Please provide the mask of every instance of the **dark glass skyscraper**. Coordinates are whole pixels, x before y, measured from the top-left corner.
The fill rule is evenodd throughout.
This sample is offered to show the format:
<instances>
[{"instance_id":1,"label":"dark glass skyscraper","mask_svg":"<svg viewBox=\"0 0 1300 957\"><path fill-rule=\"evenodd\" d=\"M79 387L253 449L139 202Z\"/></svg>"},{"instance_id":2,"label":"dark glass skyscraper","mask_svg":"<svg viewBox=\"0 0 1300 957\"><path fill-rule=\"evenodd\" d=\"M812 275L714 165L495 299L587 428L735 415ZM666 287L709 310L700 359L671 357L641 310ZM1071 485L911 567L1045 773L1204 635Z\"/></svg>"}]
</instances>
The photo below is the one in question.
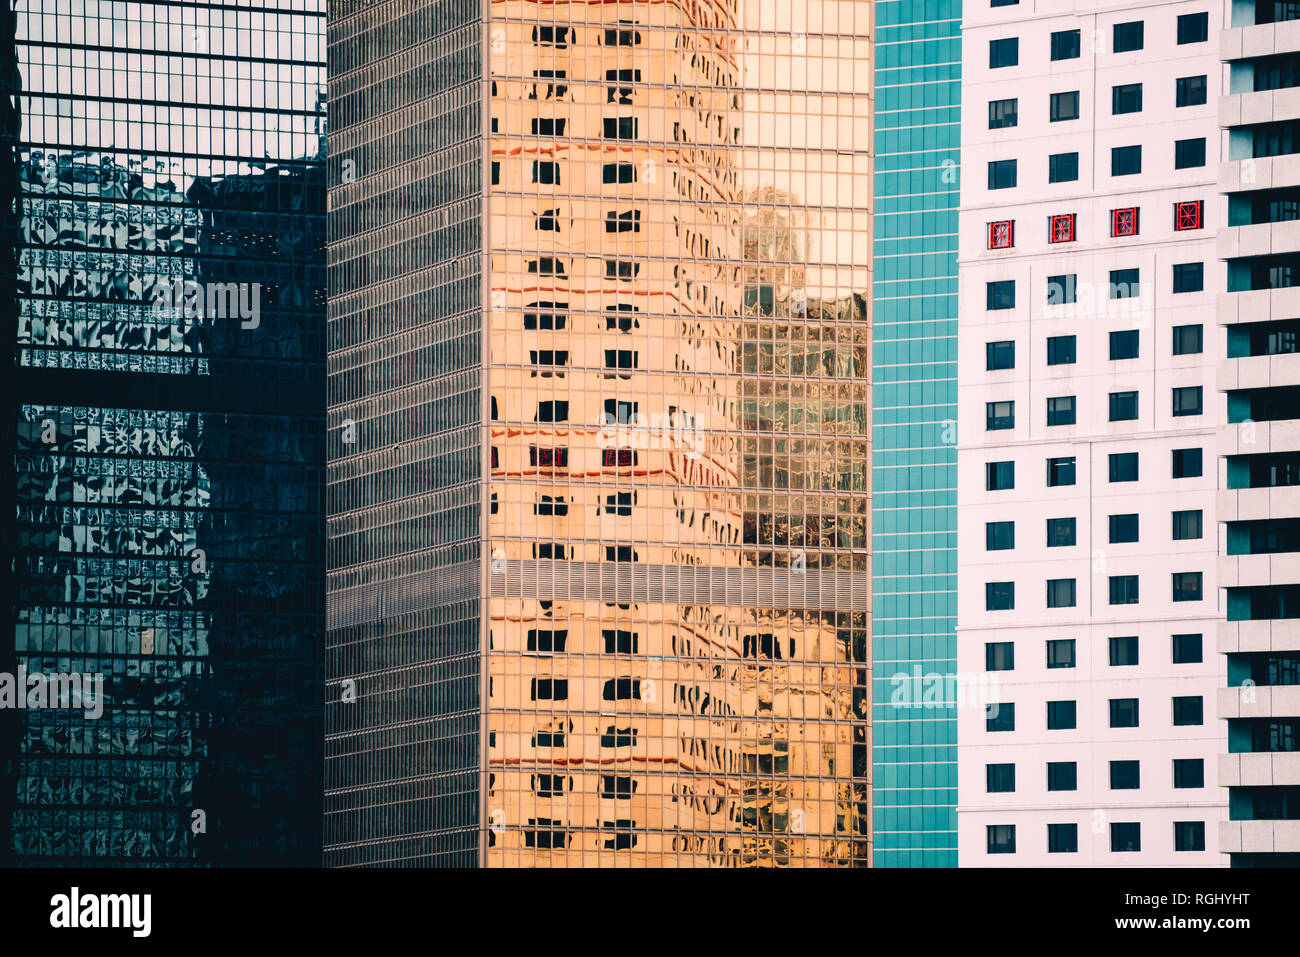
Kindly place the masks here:
<instances>
[{"instance_id":1,"label":"dark glass skyscraper","mask_svg":"<svg viewBox=\"0 0 1300 957\"><path fill-rule=\"evenodd\" d=\"M21 672L102 678L102 708L37 707L6 713L2 851L18 864L314 865L320 862L321 658L323 593L324 335L324 5L311 2L134 3L90 0L75 7L20 1L16 24L23 124L18 154L20 257L7 325L13 394L6 410L16 482L5 516L15 515L9 666Z\"/></svg>"}]
</instances>

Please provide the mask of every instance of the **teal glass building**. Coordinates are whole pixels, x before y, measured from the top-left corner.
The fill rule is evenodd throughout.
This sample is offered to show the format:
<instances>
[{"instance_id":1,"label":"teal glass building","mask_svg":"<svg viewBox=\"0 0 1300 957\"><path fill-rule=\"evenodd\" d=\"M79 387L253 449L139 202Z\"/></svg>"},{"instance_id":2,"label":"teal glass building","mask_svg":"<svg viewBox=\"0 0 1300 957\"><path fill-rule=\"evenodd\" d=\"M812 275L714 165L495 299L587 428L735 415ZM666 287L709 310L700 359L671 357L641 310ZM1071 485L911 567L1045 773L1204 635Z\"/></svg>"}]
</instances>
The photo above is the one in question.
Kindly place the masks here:
<instances>
[{"instance_id":1,"label":"teal glass building","mask_svg":"<svg viewBox=\"0 0 1300 957\"><path fill-rule=\"evenodd\" d=\"M918 676L956 674L956 596L957 234L960 153L961 0L877 0L877 22L874 251L873 548L875 867L948 867L957 865L956 802L957 773L956 722L951 682L944 681L945 698L911 707L897 702L896 689L919 690Z\"/></svg>"}]
</instances>

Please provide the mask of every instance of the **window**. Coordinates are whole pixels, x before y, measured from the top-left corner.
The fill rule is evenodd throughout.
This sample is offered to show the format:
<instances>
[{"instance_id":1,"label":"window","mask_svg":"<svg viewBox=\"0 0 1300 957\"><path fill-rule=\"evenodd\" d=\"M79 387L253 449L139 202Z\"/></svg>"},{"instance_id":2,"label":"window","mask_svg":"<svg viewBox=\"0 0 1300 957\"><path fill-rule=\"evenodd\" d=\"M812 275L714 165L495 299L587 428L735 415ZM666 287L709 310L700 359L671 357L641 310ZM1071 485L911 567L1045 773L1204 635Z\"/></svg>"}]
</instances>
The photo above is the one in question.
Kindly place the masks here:
<instances>
[{"instance_id":1,"label":"window","mask_svg":"<svg viewBox=\"0 0 1300 957\"><path fill-rule=\"evenodd\" d=\"M989 49L989 63L990 69L1001 68L1018 65L1018 37L990 40Z\"/></svg>"},{"instance_id":2,"label":"window","mask_svg":"<svg viewBox=\"0 0 1300 957\"><path fill-rule=\"evenodd\" d=\"M1047 426L1074 425L1076 420L1075 401L1075 396L1064 396L1062 397L1048 397L1047 402Z\"/></svg>"},{"instance_id":3,"label":"window","mask_svg":"<svg viewBox=\"0 0 1300 957\"><path fill-rule=\"evenodd\" d=\"M1046 520L1046 547L1067 547L1076 545L1076 518L1050 518Z\"/></svg>"},{"instance_id":4,"label":"window","mask_svg":"<svg viewBox=\"0 0 1300 957\"><path fill-rule=\"evenodd\" d=\"M1203 228L1203 213L1204 203L1200 200L1174 203L1174 231L1197 230Z\"/></svg>"},{"instance_id":5,"label":"window","mask_svg":"<svg viewBox=\"0 0 1300 957\"><path fill-rule=\"evenodd\" d=\"M1111 361L1118 361L1136 359L1139 355L1139 330L1123 330L1109 332L1109 357Z\"/></svg>"},{"instance_id":6,"label":"window","mask_svg":"<svg viewBox=\"0 0 1300 957\"><path fill-rule=\"evenodd\" d=\"M533 135L546 136L564 136L566 122L565 118L532 118L531 123L531 131Z\"/></svg>"},{"instance_id":7,"label":"window","mask_svg":"<svg viewBox=\"0 0 1300 957\"><path fill-rule=\"evenodd\" d=\"M638 633L629 630L617 629L602 629L602 636L605 654L635 654L638 649Z\"/></svg>"},{"instance_id":8,"label":"window","mask_svg":"<svg viewBox=\"0 0 1300 957\"><path fill-rule=\"evenodd\" d=\"M1142 108L1142 83L1117 85L1112 88L1112 114L1119 115L1140 112Z\"/></svg>"},{"instance_id":9,"label":"window","mask_svg":"<svg viewBox=\"0 0 1300 957\"><path fill-rule=\"evenodd\" d=\"M564 422L568 420L569 404L568 400L549 400L539 402L535 418L536 422Z\"/></svg>"},{"instance_id":10,"label":"window","mask_svg":"<svg viewBox=\"0 0 1300 957\"><path fill-rule=\"evenodd\" d=\"M523 323L526 330L550 330L565 329L567 322L567 311L570 303L563 302L537 301L528 304L523 315Z\"/></svg>"},{"instance_id":11,"label":"window","mask_svg":"<svg viewBox=\"0 0 1300 957\"><path fill-rule=\"evenodd\" d=\"M1048 365L1069 365L1075 361L1075 335L1048 335Z\"/></svg>"},{"instance_id":12,"label":"window","mask_svg":"<svg viewBox=\"0 0 1300 957\"><path fill-rule=\"evenodd\" d=\"M1203 350L1203 326L1199 323L1173 327L1172 355L1183 355L1200 354Z\"/></svg>"},{"instance_id":13,"label":"window","mask_svg":"<svg viewBox=\"0 0 1300 957\"><path fill-rule=\"evenodd\" d=\"M1199 759L1173 759L1173 766L1174 788L1204 788L1204 760Z\"/></svg>"},{"instance_id":14,"label":"window","mask_svg":"<svg viewBox=\"0 0 1300 957\"><path fill-rule=\"evenodd\" d=\"M1054 639L1046 641L1046 665L1047 669L1072 668L1076 667L1076 639Z\"/></svg>"},{"instance_id":15,"label":"window","mask_svg":"<svg viewBox=\"0 0 1300 957\"><path fill-rule=\"evenodd\" d=\"M633 29L619 29L607 28L604 32L604 46L634 46L642 43L642 37L641 32ZM634 21L620 20L621 25L631 26Z\"/></svg>"},{"instance_id":16,"label":"window","mask_svg":"<svg viewBox=\"0 0 1300 957\"><path fill-rule=\"evenodd\" d=\"M544 468L566 468L568 464L568 448L553 448L530 446L530 466Z\"/></svg>"},{"instance_id":17,"label":"window","mask_svg":"<svg viewBox=\"0 0 1300 957\"><path fill-rule=\"evenodd\" d=\"M1071 823L1047 824L1048 832L1048 853L1076 853L1078 849L1078 839L1077 824Z\"/></svg>"},{"instance_id":18,"label":"window","mask_svg":"<svg viewBox=\"0 0 1300 957\"><path fill-rule=\"evenodd\" d=\"M625 183L632 183L637 181L635 165L630 163L611 163L602 165L602 180L604 184Z\"/></svg>"},{"instance_id":19,"label":"window","mask_svg":"<svg viewBox=\"0 0 1300 957\"><path fill-rule=\"evenodd\" d=\"M610 69L605 72L606 82L613 84L626 84L639 83L642 77L640 69ZM629 85L612 85L607 88L607 103L616 103L620 105L631 105L634 89Z\"/></svg>"},{"instance_id":20,"label":"window","mask_svg":"<svg viewBox=\"0 0 1300 957\"><path fill-rule=\"evenodd\" d=\"M1059 305L1072 304L1076 302L1076 294L1077 278L1075 274L1064 274L1066 275L1049 276L1047 284L1048 305Z\"/></svg>"},{"instance_id":21,"label":"window","mask_svg":"<svg viewBox=\"0 0 1300 957\"><path fill-rule=\"evenodd\" d=\"M605 497L604 510L606 514L621 516L630 516L635 502L635 492L616 492Z\"/></svg>"},{"instance_id":22,"label":"window","mask_svg":"<svg viewBox=\"0 0 1300 957\"><path fill-rule=\"evenodd\" d=\"M529 629L527 635L527 650L531 652L564 652L567 640L567 630L549 630Z\"/></svg>"},{"instance_id":23,"label":"window","mask_svg":"<svg viewBox=\"0 0 1300 957\"><path fill-rule=\"evenodd\" d=\"M1140 789L1140 762L1135 760L1109 761L1110 789L1115 790Z\"/></svg>"},{"instance_id":24,"label":"window","mask_svg":"<svg viewBox=\"0 0 1300 957\"><path fill-rule=\"evenodd\" d=\"M603 404L604 416L602 424L611 424L615 423L624 424L635 423L638 417L639 402L610 399L606 399Z\"/></svg>"},{"instance_id":25,"label":"window","mask_svg":"<svg viewBox=\"0 0 1300 957\"><path fill-rule=\"evenodd\" d=\"M1047 458L1047 487L1070 486L1075 486L1076 456Z\"/></svg>"},{"instance_id":26,"label":"window","mask_svg":"<svg viewBox=\"0 0 1300 957\"><path fill-rule=\"evenodd\" d=\"M1138 416L1138 393L1134 391L1109 393L1109 422L1136 420Z\"/></svg>"},{"instance_id":27,"label":"window","mask_svg":"<svg viewBox=\"0 0 1300 957\"><path fill-rule=\"evenodd\" d=\"M1014 461L986 462L986 490L991 491L1013 489L1015 485L1014 474Z\"/></svg>"},{"instance_id":28,"label":"window","mask_svg":"<svg viewBox=\"0 0 1300 957\"><path fill-rule=\"evenodd\" d=\"M1076 607L1076 579L1053 579L1047 581L1047 607L1055 608Z\"/></svg>"},{"instance_id":29,"label":"window","mask_svg":"<svg viewBox=\"0 0 1300 957\"><path fill-rule=\"evenodd\" d=\"M1203 699L1199 696L1176 696L1172 698L1173 712L1173 726L1198 726L1203 724Z\"/></svg>"},{"instance_id":30,"label":"window","mask_svg":"<svg viewBox=\"0 0 1300 957\"><path fill-rule=\"evenodd\" d=\"M1109 543L1113 544L1132 543L1139 541L1139 517L1137 513L1123 513L1109 516Z\"/></svg>"},{"instance_id":31,"label":"window","mask_svg":"<svg viewBox=\"0 0 1300 957\"><path fill-rule=\"evenodd\" d=\"M1141 826L1138 822L1110 823L1110 843L1112 852L1141 852L1141 842L1140 838Z\"/></svg>"},{"instance_id":32,"label":"window","mask_svg":"<svg viewBox=\"0 0 1300 957\"><path fill-rule=\"evenodd\" d=\"M1073 182L1078 180L1079 155L1076 151L1067 153L1053 154L1049 155L1049 183Z\"/></svg>"},{"instance_id":33,"label":"window","mask_svg":"<svg viewBox=\"0 0 1300 957\"><path fill-rule=\"evenodd\" d=\"M636 117L619 117L615 118L603 118L603 136L607 139L635 139L638 135L638 123Z\"/></svg>"},{"instance_id":34,"label":"window","mask_svg":"<svg viewBox=\"0 0 1300 957\"><path fill-rule=\"evenodd\" d=\"M607 680L604 684L602 690L602 699L607 700L621 700L642 699L640 679L629 677L619 677Z\"/></svg>"},{"instance_id":35,"label":"window","mask_svg":"<svg viewBox=\"0 0 1300 957\"><path fill-rule=\"evenodd\" d=\"M1003 521L986 523L986 550L1008 550L1014 548L1014 521Z\"/></svg>"},{"instance_id":36,"label":"window","mask_svg":"<svg viewBox=\"0 0 1300 957\"><path fill-rule=\"evenodd\" d=\"M1203 276L1204 272L1203 263L1194 263L1174 264L1173 269L1173 290L1174 294L1202 291L1204 286Z\"/></svg>"},{"instance_id":37,"label":"window","mask_svg":"<svg viewBox=\"0 0 1300 957\"><path fill-rule=\"evenodd\" d=\"M639 321L633 316L627 314L638 312L638 307L622 303L606 306L606 330L612 330L616 329L621 332L629 332L634 328L639 328Z\"/></svg>"},{"instance_id":38,"label":"window","mask_svg":"<svg viewBox=\"0 0 1300 957\"><path fill-rule=\"evenodd\" d=\"M1014 221L989 222L988 249L1012 248L1014 244Z\"/></svg>"},{"instance_id":39,"label":"window","mask_svg":"<svg viewBox=\"0 0 1300 957\"><path fill-rule=\"evenodd\" d=\"M1126 666L1135 666L1139 664L1139 639L1135 636L1124 636L1122 637L1110 637L1109 642L1109 662L1111 666L1119 667Z\"/></svg>"},{"instance_id":40,"label":"window","mask_svg":"<svg viewBox=\"0 0 1300 957\"><path fill-rule=\"evenodd\" d=\"M1050 94L1050 122L1074 120L1079 118L1079 90Z\"/></svg>"},{"instance_id":41,"label":"window","mask_svg":"<svg viewBox=\"0 0 1300 957\"><path fill-rule=\"evenodd\" d=\"M1177 634L1172 636L1172 663L1179 664L1202 663L1202 634Z\"/></svg>"},{"instance_id":42,"label":"window","mask_svg":"<svg viewBox=\"0 0 1300 957\"><path fill-rule=\"evenodd\" d=\"M1142 151L1140 145L1111 148L1111 175L1116 177L1141 173L1142 163Z\"/></svg>"},{"instance_id":43,"label":"window","mask_svg":"<svg viewBox=\"0 0 1300 957\"><path fill-rule=\"evenodd\" d=\"M1047 730L1071 730L1077 728L1077 709L1076 702L1072 700L1063 701L1047 701Z\"/></svg>"},{"instance_id":44,"label":"window","mask_svg":"<svg viewBox=\"0 0 1300 957\"><path fill-rule=\"evenodd\" d=\"M601 450L601 464L603 468L620 468L633 467L638 464L638 454L635 449L623 448L606 448ZM617 560L635 560L630 558L626 559L621 558Z\"/></svg>"},{"instance_id":45,"label":"window","mask_svg":"<svg viewBox=\"0 0 1300 957\"><path fill-rule=\"evenodd\" d=\"M986 431L1013 429L1015 424L1014 401L986 402Z\"/></svg>"},{"instance_id":46,"label":"window","mask_svg":"<svg viewBox=\"0 0 1300 957\"><path fill-rule=\"evenodd\" d=\"M562 99L568 94L568 84L546 83L544 99ZM533 70L533 76L537 78L554 80L567 78L566 70L542 69ZM533 83L528 98L534 100L538 99L540 83Z\"/></svg>"},{"instance_id":47,"label":"window","mask_svg":"<svg viewBox=\"0 0 1300 957\"><path fill-rule=\"evenodd\" d=\"M991 0L990 6L994 8L1018 5L1019 0Z\"/></svg>"},{"instance_id":48,"label":"window","mask_svg":"<svg viewBox=\"0 0 1300 957\"><path fill-rule=\"evenodd\" d=\"M539 231L561 232L559 209L545 209L538 213L535 220L535 229Z\"/></svg>"},{"instance_id":49,"label":"window","mask_svg":"<svg viewBox=\"0 0 1300 957\"><path fill-rule=\"evenodd\" d=\"M1127 269L1110 270L1109 275L1109 298L1114 300L1139 297L1141 292L1140 283L1140 270L1136 268L1125 268Z\"/></svg>"},{"instance_id":50,"label":"window","mask_svg":"<svg viewBox=\"0 0 1300 957\"><path fill-rule=\"evenodd\" d=\"M532 161L532 183L555 185L560 184L560 175L558 163L548 161Z\"/></svg>"},{"instance_id":51,"label":"window","mask_svg":"<svg viewBox=\"0 0 1300 957\"><path fill-rule=\"evenodd\" d=\"M499 185L500 181L500 172L501 164L498 160L491 163L491 185Z\"/></svg>"},{"instance_id":52,"label":"window","mask_svg":"<svg viewBox=\"0 0 1300 957\"><path fill-rule=\"evenodd\" d=\"M1182 572L1172 574L1172 598L1174 602L1199 601L1202 599L1203 572Z\"/></svg>"},{"instance_id":53,"label":"window","mask_svg":"<svg viewBox=\"0 0 1300 957\"><path fill-rule=\"evenodd\" d=\"M1004 732L1015 731L1015 703L991 703L986 708L986 732Z\"/></svg>"},{"instance_id":54,"label":"window","mask_svg":"<svg viewBox=\"0 0 1300 957\"><path fill-rule=\"evenodd\" d=\"M993 190L1011 188L1017 186L1017 163L1015 159L991 161L988 164L988 189Z\"/></svg>"},{"instance_id":55,"label":"window","mask_svg":"<svg viewBox=\"0 0 1300 957\"><path fill-rule=\"evenodd\" d=\"M535 506L535 514L545 516L564 516L568 514L568 502L561 496L555 496L541 495Z\"/></svg>"},{"instance_id":56,"label":"window","mask_svg":"<svg viewBox=\"0 0 1300 957\"><path fill-rule=\"evenodd\" d=\"M638 367L638 353L634 350L615 350L605 349L604 353L605 365L606 369L634 369Z\"/></svg>"},{"instance_id":57,"label":"window","mask_svg":"<svg viewBox=\"0 0 1300 957\"><path fill-rule=\"evenodd\" d=\"M989 129L996 129L1007 128L1017 126L1018 120L1018 100L1014 98L989 101Z\"/></svg>"},{"instance_id":58,"label":"window","mask_svg":"<svg viewBox=\"0 0 1300 957\"><path fill-rule=\"evenodd\" d=\"M1199 168L1206 166L1206 138L1193 138L1191 139L1179 140L1175 142L1175 169Z\"/></svg>"},{"instance_id":59,"label":"window","mask_svg":"<svg viewBox=\"0 0 1300 957\"><path fill-rule=\"evenodd\" d=\"M534 678L531 681L531 700L568 700L568 679Z\"/></svg>"},{"instance_id":60,"label":"window","mask_svg":"<svg viewBox=\"0 0 1300 957\"><path fill-rule=\"evenodd\" d=\"M1109 601L1110 605L1135 604L1139 602L1138 576L1134 575L1109 576Z\"/></svg>"},{"instance_id":61,"label":"window","mask_svg":"<svg viewBox=\"0 0 1300 957\"><path fill-rule=\"evenodd\" d=\"M1201 820L1191 822L1174 822L1174 852L1196 852L1205 850L1205 823Z\"/></svg>"},{"instance_id":62,"label":"window","mask_svg":"<svg viewBox=\"0 0 1300 957\"><path fill-rule=\"evenodd\" d=\"M1172 477L1176 479L1180 478L1199 477L1203 474L1202 467L1202 449L1198 448L1172 449Z\"/></svg>"},{"instance_id":63,"label":"window","mask_svg":"<svg viewBox=\"0 0 1300 957\"><path fill-rule=\"evenodd\" d=\"M1172 521L1173 527L1172 534L1173 540L1197 540L1203 538L1202 519L1202 510L1182 510L1172 512Z\"/></svg>"},{"instance_id":64,"label":"window","mask_svg":"<svg viewBox=\"0 0 1300 957\"><path fill-rule=\"evenodd\" d=\"M1111 233L1112 237L1135 236L1139 234L1139 208L1112 209L1112 226Z\"/></svg>"},{"instance_id":65,"label":"window","mask_svg":"<svg viewBox=\"0 0 1300 957\"><path fill-rule=\"evenodd\" d=\"M532 42L541 45L550 45L562 49L566 49L572 37L572 28L560 26L534 26L532 32Z\"/></svg>"},{"instance_id":66,"label":"window","mask_svg":"<svg viewBox=\"0 0 1300 957\"><path fill-rule=\"evenodd\" d=\"M1002 310L1015 308L1015 280L1004 280L986 283L986 309L991 310Z\"/></svg>"},{"instance_id":67,"label":"window","mask_svg":"<svg viewBox=\"0 0 1300 957\"><path fill-rule=\"evenodd\" d=\"M1108 462L1109 482L1123 482L1138 481L1138 452L1130 453L1113 453L1108 456Z\"/></svg>"},{"instance_id":68,"label":"window","mask_svg":"<svg viewBox=\"0 0 1300 957\"><path fill-rule=\"evenodd\" d=\"M630 281L640 273L640 263L623 260L605 260L605 278L610 279L616 279L622 281Z\"/></svg>"},{"instance_id":69,"label":"window","mask_svg":"<svg viewBox=\"0 0 1300 957\"><path fill-rule=\"evenodd\" d=\"M986 370L991 371L1013 369L1015 365L1015 341L998 341L986 343Z\"/></svg>"},{"instance_id":70,"label":"window","mask_svg":"<svg viewBox=\"0 0 1300 957\"><path fill-rule=\"evenodd\" d=\"M990 764L986 766L987 792L992 793L1006 793L1015 791L1015 766L1012 762L1007 764Z\"/></svg>"},{"instance_id":71,"label":"window","mask_svg":"<svg viewBox=\"0 0 1300 957\"><path fill-rule=\"evenodd\" d=\"M1208 12L1179 15L1177 19L1177 41L1178 45L1205 42L1208 38Z\"/></svg>"},{"instance_id":72,"label":"window","mask_svg":"<svg viewBox=\"0 0 1300 957\"><path fill-rule=\"evenodd\" d=\"M1192 387L1177 387L1172 390L1172 416L1189 416L1202 414L1203 396L1203 390L1201 386Z\"/></svg>"},{"instance_id":73,"label":"window","mask_svg":"<svg viewBox=\"0 0 1300 957\"><path fill-rule=\"evenodd\" d=\"M599 793L602 798L611 798L629 800L637 788L637 782L630 776L602 775Z\"/></svg>"},{"instance_id":74,"label":"window","mask_svg":"<svg viewBox=\"0 0 1300 957\"><path fill-rule=\"evenodd\" d=\"M987 825L987 849L989 854L1007 854L1015 852L1015 825Z\"/></svg>"},{"instance_id":75,"label":"window","mask_svg":"<svg viewBox=\"0 0 1300 957\"><path fill-rule=\"evenodd\" d=\"M638 733L637 728L619 728L614 725L609 725L605 730L600 739L600 748L612 748L635 747Z\"/></svg>"},{"instance_id":76,"label":"window","mask_svg":"<svg viewBox=\"0 0 1300 957\"><path fill-rule=\"evenodd\" d=\"M986 671L1005 671L1014 670L1014 642L995 642L986 644Z\"/></svg>"},{"instance_id":77,"label":"window","mask_svg":"<svg viewBox=\"0 0 1300 957\"><path fill-rule=\"evenodd\" d=\"M630 210L622 212L609 211L606 216L605 227L606 233L640 232L641 210Z\"/></svg>"},{"instance_id":78,"label":"window","mask_svg":"<svg viewBox=\"0 0 1300 957\"><path fill-rule=\"evenodd\" d=\"M1138 698L1118 698L1109 700L1109 724L1111 728L1139 727L1138 712Z\"/></svg>"},{"instance_id":79,"label":"window","mask_svg":"<svg viewBox=\"0 0 1300 957\"><path fill-rule=\"evenodd\" d=\"M1176 78L1176 107L1182 107L1196 105L1204 105L1207 101L1207 75Z\"/></svg>"},{"instance_id":80,"label":"window","mask_svg":"<svg viewBox=\"0 0 1300 957\"><path fill-rule=\"evenodd\" d=\"M988 582L986 586L986 610L1014 610L1014 582Z\"/></svg>"},{"instance_id":81,"label":"window","mask_svg":"<svg viewBox=\"0 0 1300 957\"><path fill-rule=\"evenodd\" d=\"M1144 44L1144 21L1133 21L1115 24L1113 28L1113 52L1120 53L1141 50Z\"/></svg>"},{"instance_id":82,"label":"window","mask_svg":"<svg viewBox=\"0 0 1300 957\"><path fill-rule=\"evenodd\" d=\"M1048 791L1072 791L1077 790L1077 762L1047 762Z\"/></svg>"},{"instance_id":83,"label":"window","mask_svg":"<svg viewBox=\"0 0 1300 957\"><path fill-rule=\"evenodd\" d=\"M1057 61L1078 58L1080 54L1081 31L1077 29L1055 32L1051 33L1051 61Z\"/></svg>"},{"instance_id":84,"label":"window","mask_svg":"<svg viewBox=\"0 0 1300 957\"><path fill-rule=\"evenodd\" d=\"M1076 234L1076 214L1059 214L1049 216L1049 243L1075 242ZM1070 301L1073 301L1073 295Z\"/></svg>"}]
</instances>

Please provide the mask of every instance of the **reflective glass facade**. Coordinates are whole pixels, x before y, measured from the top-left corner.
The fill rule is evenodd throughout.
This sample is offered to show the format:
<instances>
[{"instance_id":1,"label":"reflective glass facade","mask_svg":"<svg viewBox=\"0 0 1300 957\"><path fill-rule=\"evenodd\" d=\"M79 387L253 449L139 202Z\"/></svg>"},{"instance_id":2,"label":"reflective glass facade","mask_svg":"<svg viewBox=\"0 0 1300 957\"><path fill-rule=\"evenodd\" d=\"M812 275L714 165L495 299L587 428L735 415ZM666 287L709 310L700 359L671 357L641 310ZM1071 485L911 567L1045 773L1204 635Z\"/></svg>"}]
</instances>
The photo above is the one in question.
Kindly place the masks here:
<instances>
[{"instance_id":1,"label":"reflective glass facade","mask_svg":"<svg viewBox=\"0 0 1300 957\"><path fill-rule=\"evenodd\" d=\"M870 860L870 441L868 428L870 235L872 3L729 0L594 4L505 1L488 4L392 3L363 7L331 21L332 114L330 725L327 860L352 864L421 861L498 866L865 866ZM442 185L402 191L424 164L449 172ZM401 129L419 124L431 133L400 140Z\"/></svg>"},{"instance_id":2,"label":"reflective glass facade","mask_svg":"<svg viewBox=\"0 0 1300 957\"><path fill-rule=\"evenodd\" d=\"M324 306L323 11L318 4L85 2L75 6L19 2L16 26L22 121L18 174L20 201L12 398L13 530L12 636L5 667L49 674L103 675L103 713L65 707L6 712L17 758L6 791L4 852L22 865L313 865L320 862L321 639L323 628Z\"/></svg>"},{"instance_id":3,"label":"reflective glass facade","mask_svg":"<svg viewBox=\"0 0 1300 957\"><path fill-rule=\"evenodd\" d=\"M875 865L885 867L956 866L956 718L952 677L956 672L957 220L960 160L961 0L881 0L877 2L874 334L874 674ZM917 707L897 707L899 688L916 690L907 700ZM922 700L923 688L939 690L936 700Z\"/></svg>"}]
</instances>

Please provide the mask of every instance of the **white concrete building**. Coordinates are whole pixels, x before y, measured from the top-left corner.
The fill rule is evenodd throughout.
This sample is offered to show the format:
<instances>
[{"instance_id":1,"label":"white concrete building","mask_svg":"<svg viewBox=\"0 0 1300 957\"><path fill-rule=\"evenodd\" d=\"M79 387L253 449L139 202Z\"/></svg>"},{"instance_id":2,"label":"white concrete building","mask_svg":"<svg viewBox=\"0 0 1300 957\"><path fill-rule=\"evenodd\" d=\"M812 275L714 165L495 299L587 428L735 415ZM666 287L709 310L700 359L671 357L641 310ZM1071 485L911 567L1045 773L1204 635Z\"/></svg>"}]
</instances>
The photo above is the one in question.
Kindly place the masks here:
<instances>
[{"instance_id":1,"label":"white concrete building","mask_svg":"<svg viewBox=\"0 0 1300 957\"><path fill-rule=\"evenodd\" d=\"M1225 284L1215 245L1222 207L1219 195L1220 0L1161 2L1074 2L968 4L964 16L959 342L959 673L998 681L995 712L967 706L958 713L960 866L1213 866L1227 863L1218 846L1228 798L1215 777L1227 730L1215 711L1226 664L1213 645L1224 607L1217 584L1217 428L1226 418L1214 377L1225 337L1216 324L1216 296Z\"/></svg>"}]
</instances>

